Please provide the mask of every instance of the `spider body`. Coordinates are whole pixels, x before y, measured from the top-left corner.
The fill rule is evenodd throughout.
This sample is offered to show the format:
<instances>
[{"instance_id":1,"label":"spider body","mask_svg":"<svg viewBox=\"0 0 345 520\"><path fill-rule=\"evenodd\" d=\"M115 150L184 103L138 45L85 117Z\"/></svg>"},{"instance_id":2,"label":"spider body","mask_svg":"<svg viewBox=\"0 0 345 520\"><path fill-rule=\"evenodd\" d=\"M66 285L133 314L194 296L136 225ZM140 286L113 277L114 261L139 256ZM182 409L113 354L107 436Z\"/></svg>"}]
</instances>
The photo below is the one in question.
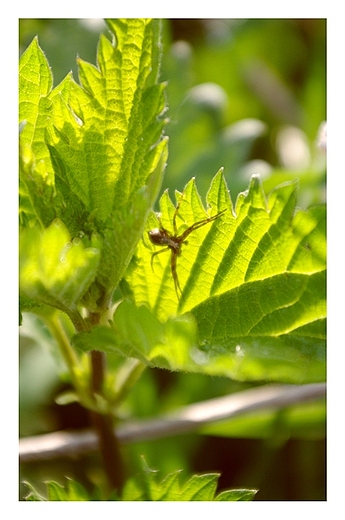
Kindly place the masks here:
<instances>
[{"instance_id":1,"label":"spider body","mask_svg":"<svg viewBox=\"0 0 345 520\"><path fill-rule=\"evenodd\" d=\"M165 245L169 248L178 251L180 247L180 244L178 238L180 237L173 236L166 230L163 228L156 228L148 232L151 242L155 245ZM167 249L160 251L153 254L154 255L164 251Z\"/></svg>"},{"instance_id":2,"label":"spider body","mask_svg":"<svg viewBox=\"0 0 345 520\"><path fill-rule=\"evenodd\" d=\"M182 234L178 235L176 222L176 218L180 207L180 202L174 211L173 222L174 234L173 234L161 226L160 228L155 228L149 231L148 233L150 241L155 245L160 246L166 246L165 248L152 254L151 261L151 266L153 270L153 261L155 256L159 254L171 250L171 270L176 292L178 298L180 297L179 293L182 293L176 269L177 257L181 255L181 247L183 243L187 244L186 239L190 233L203 226L219 218L226 210L225 209L213 216L197 222L187 228Z\"/></svg>"}]
</instances>

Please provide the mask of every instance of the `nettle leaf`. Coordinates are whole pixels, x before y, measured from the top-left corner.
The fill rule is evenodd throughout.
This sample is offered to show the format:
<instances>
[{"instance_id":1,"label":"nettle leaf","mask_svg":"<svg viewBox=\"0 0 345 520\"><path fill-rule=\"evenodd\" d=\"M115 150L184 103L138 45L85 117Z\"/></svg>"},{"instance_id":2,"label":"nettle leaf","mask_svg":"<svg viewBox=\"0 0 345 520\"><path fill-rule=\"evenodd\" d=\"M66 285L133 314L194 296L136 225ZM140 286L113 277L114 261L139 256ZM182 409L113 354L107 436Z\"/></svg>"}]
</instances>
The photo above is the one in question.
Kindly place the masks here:
<instances>
[{"instance_id":1,"label":"nettle leaf","mask_svg":"<svg viewBox=\"0 0 345 520\"><path fill-rule=\"evenodd\" d=\"M20 122L23 122L22 129L22 134L23 140L27 145L31 144L37 163L41 161L45 163L45 168L48 173L52 174L52 167L50 161L49 153L45 141L45 130L47 119L51 115L52 103L48 96L52 88L52 74L44 54L38 44L37 38L34 38L33 42L23 54L20 59L19 72L19 116Z\"/></svg>"},{"instance_id":2,"label":"nettle leaf","mask_svg":"<svg viewBox=\"0 0 345 520\"><path fill-rule=\"evenodd\" d=\"M136 307L133 302L126 300L119 304L116 310L113 321L110 322L111 327L105 326L94 326L90 332L81 332L75 335L72 340L75 346L84 351L98 350L110 353L139 358L144 363L172 370L177 370L191 365L190 346L197 343L197 328L196 323L192 315L173 316L163 323L145 306Z\"/></svg>"},{"instance_id":3,"label":"nettle leaf","mask_svg":"<svg viewBox=\"0 0 345 520\"><path fill-rule=\"evenodd\" d=\"M185 362L176 361L174 338L166 345L153 339L150 349L138 346L139 340L130 332L133 325L121 323L121 331L127 330L127 343L136 345L150 363L160 367L169 364L170 368L226 376L242 380L272 380L288 382L307 382L325 380L325 330L326 308L325 283L326 271L325 206L312 207L309 211L296 211L297 183L291 182L277 187L266 200L260 181L256 176L252 178L248 191L239 194L234 211L221 171L214 179L207 197L210 216L227 209L221 217L191 233L177 260L177 271L182 290L181 299L176 296L171 270L169 251L154 258L154 273L151 267L151 256L158 248L152 245L145 236L139 245L135 259L125 279L137 308L144 305L163 323L171 322L174 315L192 315L197 324L197 334L183 353L177 357ZM177 198L180 204L177 220L178 234L195 222L204 219L207 215L201 204L193 180ZM161 225L172 233L174 206L165 192L161 200L161 222L153 214L149 220L147 230ZM117 330L119 321L115 312L113 326Z\"/></svg>"},{"instance_id":4,"label":"nettle leaf","mask_svg":"<svg viewBox=\"0 0 345 520\"><path fill-rule=\"evenodd\" d=\"M80 87L75 84L70 85L68 98L60 97L59 110L54 111L54 124L50 129L50 146L60 183L68 186L70 201L67 207L66 219L74 221L73 208L75 199L82 212L84 208L104 238L102 260L98 277L103 285L115 287L121 279L143 230L147 214L157 195L167 155L165 140L160 140L166 120L161 117L165 109L164 89L166 85L156 83L158 71L153 66L160 51L159 40L159 21L138 19L108 21L109 26L115 34L116 42L112 43L102 34L99 43L97 57L98 68L78 58ZM71 115L67 120L65 102L68 106Z\"/></svg>"},{"instance_id":5,"label":"nettle leaf","mask_svg":"<svg viewBox=\"0 0 345 520\"><path fill-rule=\"evenodd\" d=\"M78 58L80 86L70 74L52 91L52 75L36 38L21 58L20 75L20 121L24 122L21 134L22 166L21 188L22 200L22 223L47 228L55 218L61 219L72 237L85 234L89 237L97 235L101 243L101 255L95 280L98 291L91 291L87 300L91 302L93 292L99 296L99 287L103 287L103 301L107 301L122 277L142 234L147 216L158 194L167 157L167 140L161 137L166 120L163 116L165 109L165 85L157 83L161 53L160 39L161 21L149 19L128 19L124 20L107 20L113 38L112 42L101 34L97 55L97 67Z\"/></svg>"},{"instance_id":6,"label":"nettle leaf","mask_svg":"<svg viewBox=\"0 0 345 520\"><path fill-rule=\"evenodd\" d=\"M136 477L129 479L125 485L120 497L114 492L106 499L110 501L251 501L255 496L258 490L237 489L224 491L216 495L219 474L194 475L184 484L180 484L181 469L172 473L158 481L158 472L147 467L146 463L143 463L144 467L143 473ZM67 478L65 487L53 481L46 482L47 498L40 495L30 483L23 482L29 492L25 500L30 501L102 501L101 491L96 487L91 495L78 482Z\"/></svg>"},{"instance_id":7,"label":"nettle leaf","mask_svg":"<svg viewBox=\"0 0 345 520\"><path fill-rule=\"evenodd\" d=\"M160 201L160 220L156 214L150 214L142 242L138 246L136 256L126 275L126 280L131 288L135 286L132 297L137 304L146 304L156 313L160 320L164 320L174 314L189 310L209 296L215 273L212 260L214 256L219 256L220 239L226 215L232 211L230 198L220 171L215 180L208 195L208 205L210 210L206 212L197 191L194 178L187 185L183 193L176 192L176 199L180 204L180 208L177 214L176 223L179 236L192 224L213 216L223 210L227 210L220 218L192 232L182 247L182 253L177 259L177 271L179 282L182 288L182 296L179 301L174 286L170 262L171 255L170 251L156 255L151 267L151 258L152 254L164 249L153 245L148 238L148 231L154 228L162 227L173 234L173 218L176 208L170 199L167 190L163 195Z\"/></svg>"},{"instance_id":8,"label":"nettle leaf","mask_svg":"<svg viewBox=\"0 0 345 520\"><path fill-rule=\"evenodd\" d=\"M158 471L150 469L143 459L144 474L129 480L126 484L123 491L122 500L159 501L217 501L222 500L233 501L252 500L257 492L256 490L247 490L243 489L235 490L229 490L216 495L218 480L220 475L216 473L200 475L193 475L186 483L182 484L180 480L182 471L178 470L168 475L164 478L160 480L158 477Z\"/></svg>"},{"instance_id":9,"label":"nettle leaf","mask_svg":"<svg viewBox=\"0 0 345 520\"><path fill-rule=\"evenodd\" d=\"M76 237L72 239L67 229L61 221L56 220L46 229L28 228L23 231L20 242L20 288L21 294L30 301L41 302L69 313L76 309L80 299L95 279L100 258L100 242L94 237L89 241L85 236L83 239Z\"/></svg>"},{"instance_id":10,"label":"nettle leaf","mask_svg":"<svg viewBox=\"0 0 345 520\"><path fill-rule=\"evenodd\" d=\"M19 68L19 106L20 136L20 210L21 223L25 224L37 220L42 227L49 225L55 216L53 204L54 182L54 175L49 153L45 140L45 131L48 119L51 113L52 105L49 95L52 87L52 75L46 59L38 44L38 40L35 37L32 43L21 57Z\"/></svg>"},{"instance_id":11,"label":"nettle leaf","mask_svg":"<svg viewBox=\"0 0 345 520\"><path fill-rule=\"evenodd\" d=\"M236 489L235 490L231 490L222 492L214 499L217 501L252 501L254 498L258 490Z\"/></svg>"},{"instance_id":12,"label":"nettle leaf","mask_svg":"<svg viewBox=\"0 0 345 520\"><path fill-rule=\"evenodd\" d=\"M101 500L98 493L96 497L90 496L83 486L74 480L67 478L66 487L54 481L50 481L46 482L47 497L46 498L40 495L30 483L24 482L29 491L29 493L25 500L29 501L82 501Z\"/></svg>"}]
</instances>

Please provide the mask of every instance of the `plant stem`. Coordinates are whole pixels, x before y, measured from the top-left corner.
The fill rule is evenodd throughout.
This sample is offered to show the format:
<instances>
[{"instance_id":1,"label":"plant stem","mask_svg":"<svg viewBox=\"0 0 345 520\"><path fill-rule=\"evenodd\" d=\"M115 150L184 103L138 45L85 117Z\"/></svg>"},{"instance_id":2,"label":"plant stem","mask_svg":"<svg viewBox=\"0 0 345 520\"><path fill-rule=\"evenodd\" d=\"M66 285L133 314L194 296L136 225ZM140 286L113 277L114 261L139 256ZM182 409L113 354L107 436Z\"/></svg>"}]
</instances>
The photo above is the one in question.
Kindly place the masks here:
<instances>
[{"instance_id":1,"label":"plant stem","mask_svg":"<svg viewBox=\"0 0 345 520\"><path fill-rule=\"evenodd\" d=\"M119 492L122 488L125 480L125 475L124 468L119 446L118 440L114 432L114 423L112 415L108 414L103 414L96 412L91 412L92 420L96 431L98 435L99 446L103 462L105 472L110 486ZM92 381L92 390L94 394L101 394L104 379L106 360L104 352L94 351L91 351Z\"/></svg>"},{"instance_id":2,"label":"plant stem","mask_svg":"<svg viewBox=\"0 0 345 520\"><path fill-rule=\"evenodd\" d=\"M85 404L88 409L97 408L97 394L102 397L104 379L106 368L106 357L104 353L99 351L91 350L91 380L89 389L81 385L78 377L75 371L79 365L79 361L61 324L56 314L45 320L48 326L59 345L62 354L70 373L72 382L79 395L81 404ZM112 414L105 414L95 411L90 411L91 417L98 439L100 451L106 476L111 489L115 489L119 492L122 488L125 480L124 466L120 452L118 440L114 432L114 422ZM88 326L81 317L74 324L77 330L87 330ZM100 315L95 313L90 316L91 325L96 325L100 319Z\"/></svg>"},{"instance_id":3,"label":"plant stem","mask_svg":"<svg viewBox=\"0 0 345 520\"><path fill-rule=\"evenodd\" d=\"M97 408L97 395L102 396L103 392L103 386L106 368L106 357L104 353L96 350L91 351L91 380L89 390L81 385L75 371L79 365L79 361L61 324L56 314L45 320L47 324L58 343L62 354L70 373L73 384L81 400L81 404L85 405L89 408ZM91 418L98 437L99 447L106 476L111 489L116 489L119 493L124 485L125 477L124 466L120 452L118 440L114 431L114 422L112 414L105 414L90 410ZM74 324L77 330L87 330L88 326L86 322L81 318L75 317ZM100 314L96 313L90 315L90 321L92 327L100 322Z\"/></svg>"},{"instance_id":4,"label":"plant stem","mask_svg":"<svg viewBox=\"0 0 345 520\"><path fill-rule=\"evenodd\" d=\"M75 372L79 364L79 361L72 347L64 329L62 326L57 314L55 314L46 319L45 317L45 322L59 346L60 351L67 366L73 384L75 388L81 399L83 398L85 392L83 388L80 384L79 380Z\"/></svg>"}]
</instances>

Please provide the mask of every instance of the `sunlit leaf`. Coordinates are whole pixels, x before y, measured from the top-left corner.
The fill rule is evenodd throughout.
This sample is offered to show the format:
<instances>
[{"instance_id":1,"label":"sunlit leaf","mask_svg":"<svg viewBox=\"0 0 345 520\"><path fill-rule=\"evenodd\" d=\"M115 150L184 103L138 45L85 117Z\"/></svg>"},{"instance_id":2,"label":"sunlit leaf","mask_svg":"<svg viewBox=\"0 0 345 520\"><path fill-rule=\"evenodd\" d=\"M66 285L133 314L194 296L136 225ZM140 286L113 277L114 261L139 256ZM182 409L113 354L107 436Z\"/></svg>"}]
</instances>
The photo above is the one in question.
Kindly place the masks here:
<instances>
[{"instance_id":1,"label":"sunlit leaf","mask_svg":"<svg viewBox=\"0 0 345 520\"><path fill-rule=\"evenodd\" d=\"M137 251L136 259L126 278L137 306L147 305L163 324L172 315L191 313L196 320L198 328L198 345L191 343L184 358L189 363L179 366L181 370L195 370L210 374L224 375L245 380L273 380L291 382L321 381L325 379L325 334L326 300L325 289L326 273L325 206L316 206L307 211L296 211L296 182L287 183L276 188L267 199L258 178L253 177L248 191L240 194L234 210L220 171L212 183L207 199L210 215L228 209L220 218L192 232L188 237L188 244L182 244L182 253L177 258L177 273L182 289L180 300L175 291L170 263L171 251L160 254L154 259L154 269L151 268L151 255L159 248L150 243L145 236ZM198 195L193 181L186 186L182 196L177 194L180 207L176 220L179 235L187 227L207 216ZM161 200L161 220L157 221L153 214L146 229L162 226L174 236L172 219L175 210L166 192ZM161 353L165 359L170 359L169 350L176 348L169 344Z\"/></svg>"},{"instance_id":2,"label":"sunlit leaf","mask_svg":"<svg viewBox=\"0 0 345 520\"><path fill-rule=\"evenodd\" d=\"M39 303L44 303L63 310L71 310L76 309L79 301L88 289L95 278L100 258L100 243L96 238L86 242L79 238L72 238L64 225L59 221L55 221L45 230L39 230L35 228L29 228L22 232L20 243L20 291L23 296Z\"/></svg>"},{"instance_id":3,"label":"sunlit leaf","mask_svg":"<svg viewBox=\"0 0 345 520\"><path fill-rule=\"evenodd\" d=\"M149 19L108 20L112 42L102 34L98 46L96 67L78 58L80 86L69 73L58 86L52 89L52 74L36 38L22 56L20 61L21 185L21 222L24 227L48 228L56 218L63 222L72 238L82 236L97 236L100 243L100 258L85 302L90 309L97 310L97 305L106 305L124 273L144 229L146 218L158 194L167 157L167 140L163 138L165 103L165 85L158 82L161 48L160 43L161 21ZM79 293L83 295L85 286L90 285L87 277ZM54 272L49 284L54 285Z\"/></svg>"}]
</instances>

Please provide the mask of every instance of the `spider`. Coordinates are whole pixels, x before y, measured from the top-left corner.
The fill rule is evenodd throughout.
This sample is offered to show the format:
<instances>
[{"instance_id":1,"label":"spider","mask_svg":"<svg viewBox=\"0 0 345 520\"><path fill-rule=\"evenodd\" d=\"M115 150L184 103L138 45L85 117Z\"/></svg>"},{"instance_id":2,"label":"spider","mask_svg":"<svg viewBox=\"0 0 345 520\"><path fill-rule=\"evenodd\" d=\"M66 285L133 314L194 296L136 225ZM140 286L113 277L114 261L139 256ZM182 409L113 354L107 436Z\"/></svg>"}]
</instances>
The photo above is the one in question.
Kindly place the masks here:
<instances>
[{"instance_id":1,"label":"spider","mask_svg":"<svg viewBox=\"0 0 345 520\"><path fill-rule=\"evenodd\" d=\"M173 217L173 224L174 234L163 228L163 226L150 230L148 233L150 241L155 245L162 246L168 246L163 249L152 254L151 259L151 267L153 271L153 261L155 256L161 253L171 250L171 270L176 292L178 299L180 298L179 292L182 293L176 269L177 257L181 255L181 247L183 243L187 244L186 239L190 233L203 226L219 218L226 210L225 209L213 216L197 222L188 227L182 234L178 235L176 220L177 215L180 208L181 200L176 207Z\"/></svg>"}]
</instances>

